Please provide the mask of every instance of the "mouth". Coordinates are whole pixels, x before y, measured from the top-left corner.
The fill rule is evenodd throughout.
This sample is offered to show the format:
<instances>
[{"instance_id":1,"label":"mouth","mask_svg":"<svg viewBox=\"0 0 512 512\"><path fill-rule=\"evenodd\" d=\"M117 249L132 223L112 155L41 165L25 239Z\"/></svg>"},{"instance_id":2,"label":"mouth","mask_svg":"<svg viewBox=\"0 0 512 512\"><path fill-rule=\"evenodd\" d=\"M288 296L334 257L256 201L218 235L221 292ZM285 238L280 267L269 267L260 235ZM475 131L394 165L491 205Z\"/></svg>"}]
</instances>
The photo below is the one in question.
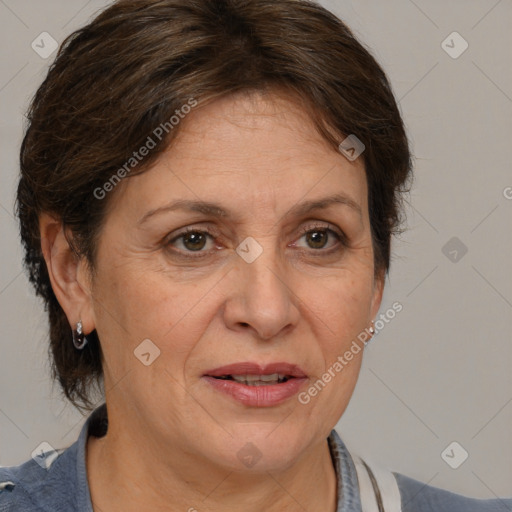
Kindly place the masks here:
<instances>
[{"instance_id":1,"label":"mouth","mask_svg":"<svg viewBox=\"0 0 512 512\"><path fill-rule=\"evenodd\" d=\"M275 373L274 374L262 375L225 375L216 377L212 377L221 380L231 380L249 386L262 386L280 384L286 382L290 379L294 377L288 375L284 375Z\"/></svg>"},{"instance_id":2,"label":"mouth","mask_svg":"<svg viewBox=\"0 0 512 512\"><path fill-rule=\"evenodd\" d=\"M277 405L281 403L297 393L307 379L305 372L296 365L288 363L274 363L261 366L257 363L246 362L220 367L208 371L202 376L214 389L233 398L237 401L249 406L266 407Z\"/></svg>"},{"instance_id":3,"label":"mouth","mask_svg":"<svg viewBox=\"0 0 512 512\"><path fill-rule=\"evenodd\" d=\"M284 362L278 362L261 365L257 363L249 362L241 362L219 367L205 372L204 376L227 380L233 380L244 383L247 385L258 385L275 384L288 381L293 378L306 378L307 376L303 370L297 365Z\"/></svg>"}]
</instances>

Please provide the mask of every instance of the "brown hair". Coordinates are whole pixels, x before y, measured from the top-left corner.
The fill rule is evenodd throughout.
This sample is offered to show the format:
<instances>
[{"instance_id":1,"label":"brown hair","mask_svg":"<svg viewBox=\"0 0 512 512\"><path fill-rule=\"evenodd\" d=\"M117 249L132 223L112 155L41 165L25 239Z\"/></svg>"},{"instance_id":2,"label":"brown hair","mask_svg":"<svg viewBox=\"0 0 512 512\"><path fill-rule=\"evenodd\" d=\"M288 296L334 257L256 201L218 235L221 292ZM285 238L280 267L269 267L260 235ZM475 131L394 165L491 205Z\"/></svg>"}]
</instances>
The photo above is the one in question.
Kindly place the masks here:
<instances>
[{"instance_id":1,"label":"brown hair","mask_svg":"<svg viewBox=\"0 0 512 512\"><path fill-rule=\"evenodd\" d=\"M28 114L28 125L20 152L21 175L17 195L17 212L25 253L24 262L37 294L42 297L49 316L52 377L59 381L66 397L79 409L91 409L91 384L102 385L101 347L95 331L89 335L85 350L77 351L71 342L71 327L52 290L40 243L39 216L43 211L56 215L72 234L70 241L78 257L85 257L94 270L95 249L113 192L101 201L93 192L105 185L147 140L148 136L193 97L200 104L234 92L263 90L282 86L302 99L322 135L337 148L343 137L353 133L365 144L364 158L376 273L389 270L391 235L400 231L403 194L411 174L411 157L403 123L385 73L370 54L339 19L316 3L300 0L119 0L63 42L56 59L32 101ZM130 175L146 171L179 130L179 125L168 131Z\"/></svg>"}]
</instances>

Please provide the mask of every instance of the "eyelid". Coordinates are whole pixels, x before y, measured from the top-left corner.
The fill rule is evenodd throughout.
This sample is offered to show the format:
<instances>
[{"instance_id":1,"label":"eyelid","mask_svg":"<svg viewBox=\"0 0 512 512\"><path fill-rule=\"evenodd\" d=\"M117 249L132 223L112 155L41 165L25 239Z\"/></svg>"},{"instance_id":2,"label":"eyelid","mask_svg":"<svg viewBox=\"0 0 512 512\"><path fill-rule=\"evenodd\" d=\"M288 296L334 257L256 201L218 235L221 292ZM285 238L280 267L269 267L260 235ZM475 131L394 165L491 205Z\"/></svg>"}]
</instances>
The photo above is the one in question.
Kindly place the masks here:
<instances>
[{"instance_id":1,"label":"eyelid","mask_svg":"<svg viewBox=\"0 0 512 512\"><path fill-rule=\"evenodd\" d=\"M303 227L300 232L301 236L316 229L321 230L319 229L326 230L330 230L337 234L341 238L345 240L346 236L342 230L336 226L326 221L315 221L314 225L308 225Z\"/></svg>"},{"instance_id":2,"label":"eyelid","mask_svg":"<svg viewBox=\"0 0 512 512\"><path fill-rule=\"evenodd\" d=\"M194 226L188 226L178 231L178 233L174 234L172 238L168 235L163 239L168 243L174 241L178 238L190 232L205 232L213 237L219 237L219 230L214 227L199 225ZM326 221L314 220L313 223L302 227L299 232L301 236L316 229L330 229L340 236L342 238L346 239L345 233L339 228L337 226ZM302 224L309 222L307 220L302 222Z\"/></svg>"},{"instance_id":3,"label":"eyelid","mask_svg":"<svg viewBox=\"0 0 512 512\"><path fill-rule=\"evenodd\" d=\"M218 231L213 230L210 226L188 226L175 233L173 233L172 236L169 235L165 237L163 241L164 245L168 245L174 242L189 233L203 233L209 235L213 239L217 238L219 235Z\"/></svg>"}]
</instances>

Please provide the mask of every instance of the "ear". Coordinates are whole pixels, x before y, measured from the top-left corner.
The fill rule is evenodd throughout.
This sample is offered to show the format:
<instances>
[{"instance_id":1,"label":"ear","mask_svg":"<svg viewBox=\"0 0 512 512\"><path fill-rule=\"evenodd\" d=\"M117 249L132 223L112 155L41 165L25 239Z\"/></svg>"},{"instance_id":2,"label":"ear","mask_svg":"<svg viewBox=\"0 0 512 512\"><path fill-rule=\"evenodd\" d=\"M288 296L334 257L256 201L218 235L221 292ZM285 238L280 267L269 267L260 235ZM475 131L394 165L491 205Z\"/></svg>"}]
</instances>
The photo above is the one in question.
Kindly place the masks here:
<instances>
[{"instance_id":1,"label":"ear","mask_svg":"<svg viewBox=\"0 0 512 512\"><path fill-rule=\"evenodd\" d=\"M373 293L370 310L371 316L371 320L375 319L380 307L382 301L385 279L385 270L380 270L374 280Z\"/></svg>"},{"instance_id":2,"label":"ear","mask_svg":"<svg viewBox=\"0 0 512 512\"><path fill-rule=\"evenodd\" d=\"M66 233L60 218L44 213L39 217L39 223L41 238L41 248L47 267L52 288L60 305L64 311L72 329L76 328L77 321L81 320L84 334L87 335L95 329L95 325L89 268L85 259L77 256L70 245L66 236L71 237L70 232Z\"/></svg>"}]
</instances>

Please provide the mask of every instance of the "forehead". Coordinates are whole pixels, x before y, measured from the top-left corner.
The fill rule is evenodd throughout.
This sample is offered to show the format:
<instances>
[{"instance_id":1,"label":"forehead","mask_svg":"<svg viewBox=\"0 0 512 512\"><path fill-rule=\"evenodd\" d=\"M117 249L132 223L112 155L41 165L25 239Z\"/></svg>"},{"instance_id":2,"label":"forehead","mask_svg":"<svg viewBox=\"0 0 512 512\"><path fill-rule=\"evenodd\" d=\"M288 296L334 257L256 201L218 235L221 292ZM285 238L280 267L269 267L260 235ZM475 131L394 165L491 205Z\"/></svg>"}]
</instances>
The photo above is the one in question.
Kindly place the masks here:
<instances>
[{"instance_id":1,"label":"forehead","mask_svg":"<svg viewBox=\"0 0 512 512\"><path fill-rule=\"evenodd\" d=\"M213 101L193 111L182 121L177 139L173 143L173 157L177 159L184 155L186 159L196 156L204 159L206 151L210 160L220 157L223 161L230 160L235 162L239 160L248 164L259 161L275 162L289 160L296 165L302 161L306 163L322 161L340 157L340 153L321 136L301 100L296 94L285 90L276 89L271 91L246 91L233 95L229 95ZM262 171L266 168L272 173L271 166L263 165ZM191 151L188 147L193 147L195 151Z\"/></svg>"},{"instance_id":2,"label":"forehead","mask_svg":"<svg viewBox=\"0 0 512 512\"><path fill-rule=\"evenodd\" d=\"M230 210L241 210L259 213L264 210L277 212L301 200L311 200L328 195L343 194L358 204L363 212L367 209L365 172L362 157L350 162L320 135L305 109L298 103L297 98L281 93L256 93L223 97L193 110L180 123L178 134L169 147L161 155L149 171L132 177L126 181L121 202L130 205L130 210L144 215L150 209L166 204L173 199L181 199L222 203Z\"/></svg>"}]
</instances>

